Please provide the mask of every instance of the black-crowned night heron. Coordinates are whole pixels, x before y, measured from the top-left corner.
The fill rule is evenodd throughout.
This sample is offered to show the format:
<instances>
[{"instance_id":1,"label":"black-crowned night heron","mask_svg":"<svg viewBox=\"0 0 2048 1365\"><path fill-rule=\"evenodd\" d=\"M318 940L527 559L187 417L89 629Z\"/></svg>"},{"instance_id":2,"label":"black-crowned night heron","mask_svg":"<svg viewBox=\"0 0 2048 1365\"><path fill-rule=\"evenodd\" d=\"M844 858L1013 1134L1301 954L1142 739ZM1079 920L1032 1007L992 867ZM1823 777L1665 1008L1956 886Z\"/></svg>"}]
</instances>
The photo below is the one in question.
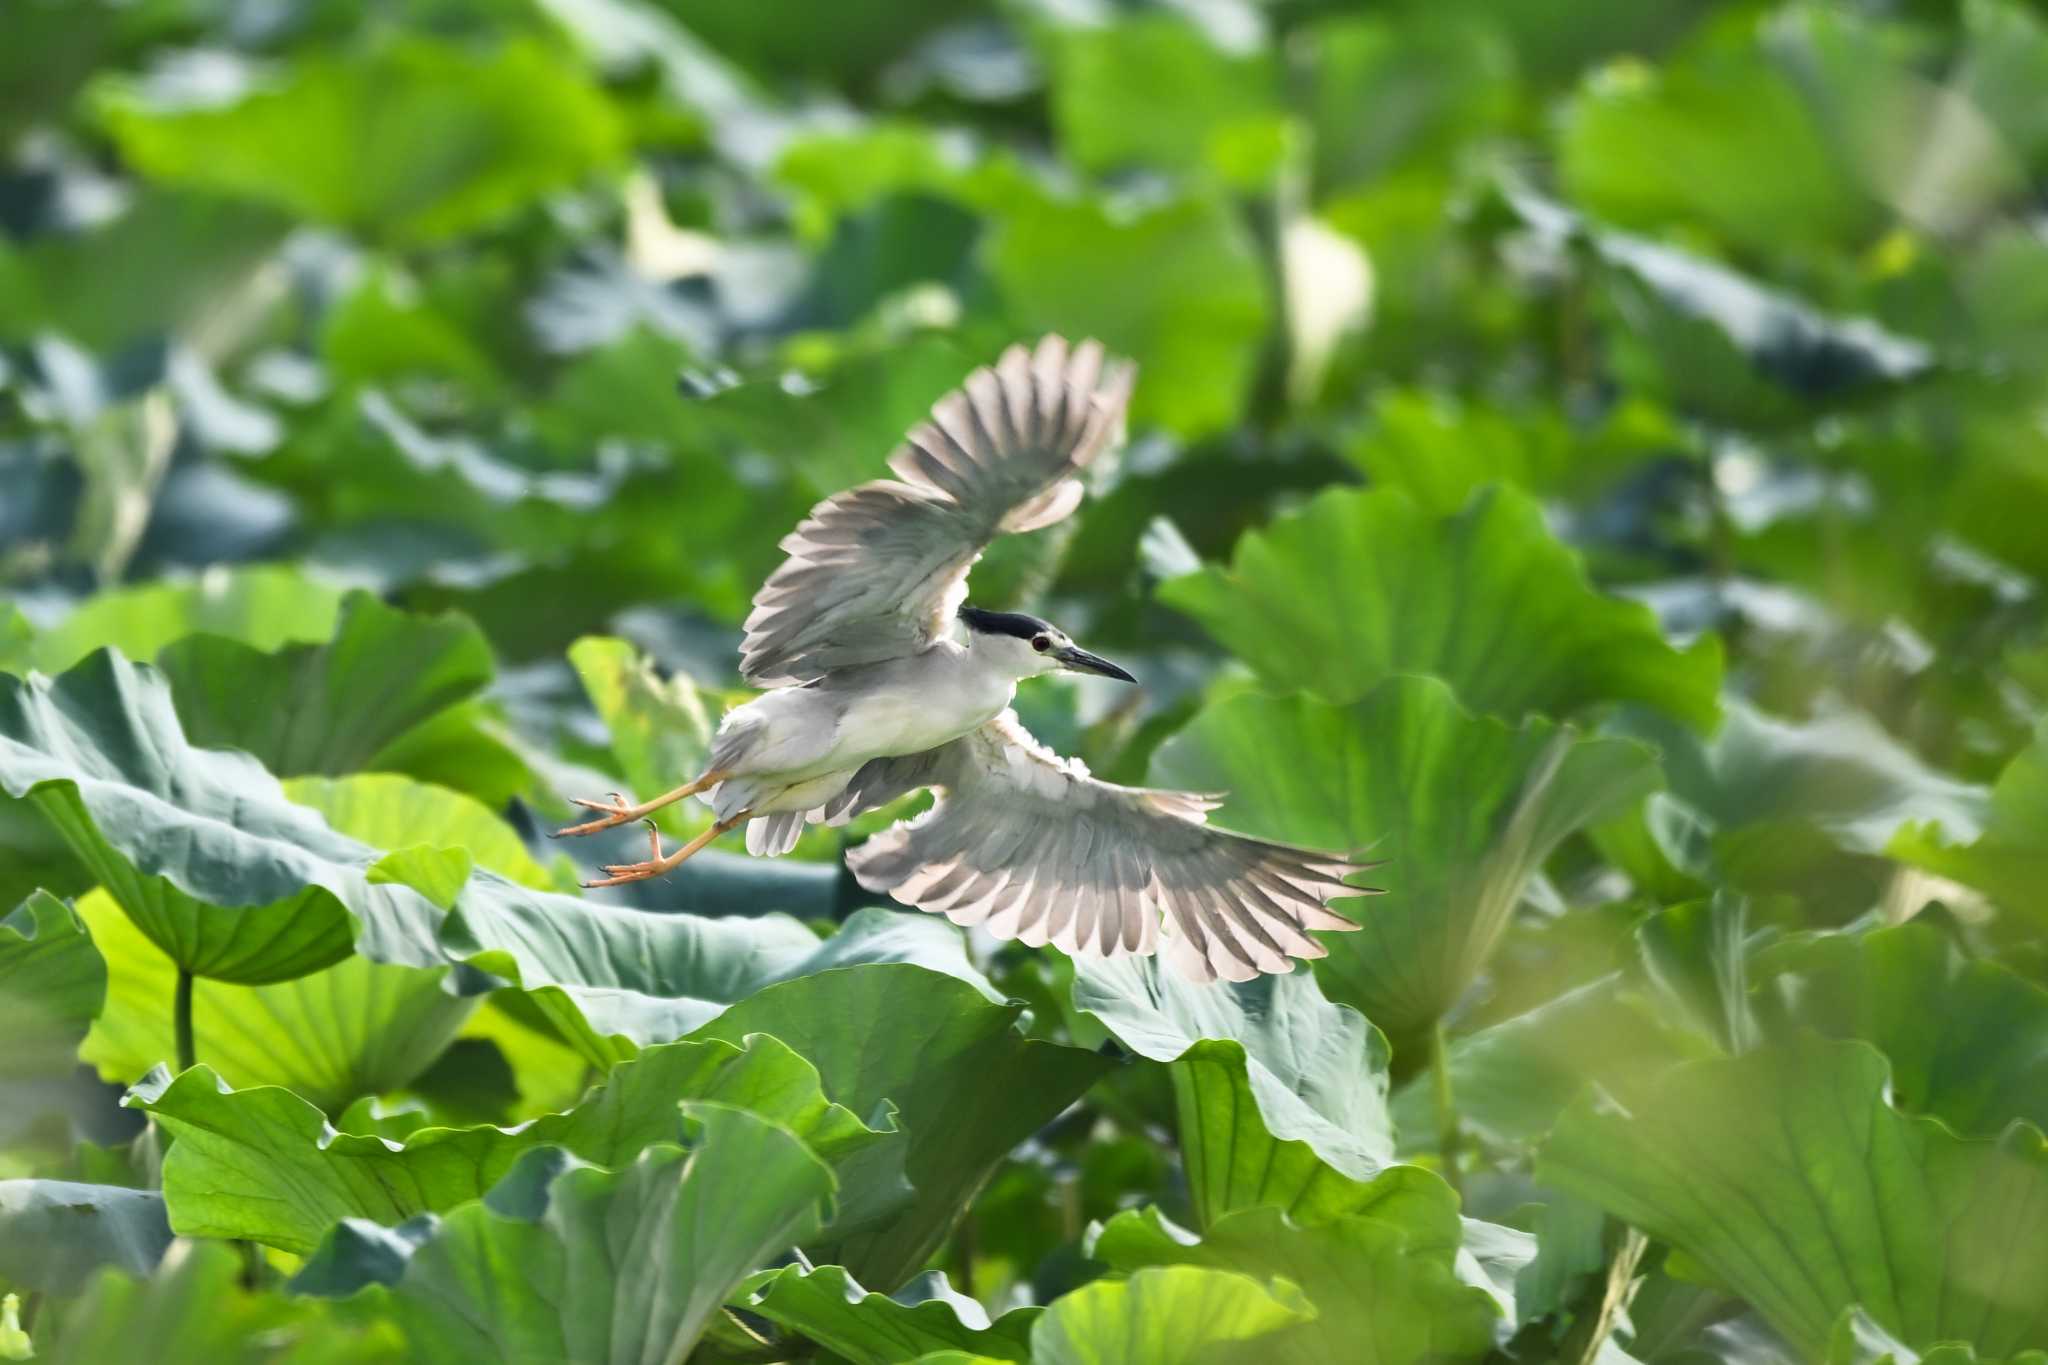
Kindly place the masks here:
<instances>
[{"instance_id":1,"label":"black-crowned night heron","mask_svg":"<svg viewBox=\"0 0 2048 1365\"><path fill-rule=\"evenodd\" d=\"M725 716L702 775L648 802L576 800L599 817L558 833L577 836L626 823L691 794L707 793L717 818L708 831L664 856L656 833L648 862L606 866L599 888L661 875L744 821L749 852L773 857L791 849L806 821L837 824L926 786L943 793L928 812L870 839L847 856L863 886L1001 937L1099 955L1158 951L1195 980L1242 980L1326 953L1310 932L1358 927L1325 907L1338 896L1367 894L1343 881L1357 866L1340 858L1209 828L1203 821L1215 798L1102 783L1035 742L1008 708L1020 679L1065 669L1136 681L1038 617L963 606L969 569L997 535L1041 529L1070 515L1084 496L1079 474L1119 439L1134 371L1127 362L1106 366L1102 346L1048 337L1031 352L1017 345L939 402L888 461L896 478L867 483L822 501L780 546L789 556L756 595L742 647L742 676L768 691Z\"/></svg>"}]
</instances>

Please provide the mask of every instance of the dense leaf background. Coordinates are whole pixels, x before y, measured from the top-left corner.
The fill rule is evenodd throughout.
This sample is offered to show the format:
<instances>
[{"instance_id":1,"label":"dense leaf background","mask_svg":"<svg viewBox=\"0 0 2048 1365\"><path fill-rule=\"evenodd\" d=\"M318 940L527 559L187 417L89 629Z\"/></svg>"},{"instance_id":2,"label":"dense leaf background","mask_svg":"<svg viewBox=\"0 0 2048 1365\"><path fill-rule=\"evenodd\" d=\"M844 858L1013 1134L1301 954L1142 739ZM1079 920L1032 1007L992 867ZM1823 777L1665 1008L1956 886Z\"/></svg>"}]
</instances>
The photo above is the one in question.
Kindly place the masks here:
<instances>
[{"instance_id":1,"label":"dense leaf background","mask_svg":"<svg viewBox=\"0 0 2048 1365\"><path fill-rule=\"evenodd\" d=\"M75 1361L968 1362L1775 1365L2048 1360L2048 13L2027 0L1619 0L1342 4L1327 0L10 0L0 40L0 1358ZM1046 330L1095 336L1141 365L1128 441L1075 521L997 547L975 574L978 601L1042 611L1143 681L1030 684L1017 703L1036 733L1110 778L1228 792L1218 824L1383 860L1314 967L1236 987L1191 987L1148 961L1070 962L872 902L841 856L887 820L809 832L790 859L751 861L729 840L662 881L586 895L576 882L645 834L548 843L574 795L658 791L694 775L737 682L737 628L787 529L817 497L876 474L902 430L972 367ZM671 841L705 828L693 802L661 814Z\"/></svg>"}]
</instances>

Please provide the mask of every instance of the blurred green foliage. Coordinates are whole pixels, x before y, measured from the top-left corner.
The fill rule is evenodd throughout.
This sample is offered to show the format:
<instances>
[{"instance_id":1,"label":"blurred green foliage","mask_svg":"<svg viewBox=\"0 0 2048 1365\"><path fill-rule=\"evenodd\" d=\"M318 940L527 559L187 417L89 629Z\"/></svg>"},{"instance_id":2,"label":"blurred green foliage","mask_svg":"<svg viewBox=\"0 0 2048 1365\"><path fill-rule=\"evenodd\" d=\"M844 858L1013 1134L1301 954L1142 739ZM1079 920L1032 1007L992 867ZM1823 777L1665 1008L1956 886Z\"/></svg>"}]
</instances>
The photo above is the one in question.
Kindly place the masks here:
<instances>
[{"instance_id":1,"label":"blurred green foliage","mask_svg":"<svg viewBox=\"0 0 2048 1365\"><path fill-rule=\"evenodd\" d=\"M57 1360L256 1361L1324 1361L1715 1365L2048 1359L2048 368L2048 14L2027 0L1403 0L1375 7L1318 0L12 0L0 19L0 1314L0 1356ZM976 365L1046 330L1099 338L1140 365L1129 440L1075 520L993 548L975 598L1040 611L1143 678L1138 690L1028 685L1017 705L1036 734L1114 780L1229 790L1218 824L1383 859L1326 958L1283 979L1196 989L1135 960L1075 963L866 902L840 855L919 799L763 862L715 848L662 882L582 897L576 879L647 835L547 844L572 795L655 791L691 777L737 684L737 630L786 533L817 498L878 474L901 432Z\"/></svg>"}]
</instances>

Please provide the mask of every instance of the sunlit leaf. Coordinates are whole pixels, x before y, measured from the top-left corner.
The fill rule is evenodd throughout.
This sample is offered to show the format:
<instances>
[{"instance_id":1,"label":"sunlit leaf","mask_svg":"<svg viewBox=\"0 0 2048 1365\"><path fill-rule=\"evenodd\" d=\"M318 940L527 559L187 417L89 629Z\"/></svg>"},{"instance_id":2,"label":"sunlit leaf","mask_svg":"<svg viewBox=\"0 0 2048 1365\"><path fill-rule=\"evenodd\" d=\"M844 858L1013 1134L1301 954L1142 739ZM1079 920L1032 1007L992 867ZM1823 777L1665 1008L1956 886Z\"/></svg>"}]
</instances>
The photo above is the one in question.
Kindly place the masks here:
<instances>
[{"instance_id":1,"label":"sunlit leaf","mask_svg":"<svg viewBox=\"0 0 2048 1365\"><path fill-rule=\"evenodd\" d=\"M2016 1124L2000 1141L1960 1139L1938 1120L1905 1116L1886 1103L1886 1060L1863 1043L1826 1041L1810 1035L1772 1044L1739 1058L1687 1064L1653 1085L1644 1101L1623 1115L1584 1100L1569 1111L1540 1153L1539 1178L1587 1198L1680 1248L1750 1303L1803 1352L1821 1351L1840 1312L1855 1304L1909 1345L1966 1340L1991 1358L2048 1345L2048 1312L2034 1287L2048 1281L2048 1236L2039 1212L2048 1205L2048 1150L2038 1129Z\"/></svg>"},{"instance_id":2,"label":"sunlit leaf","mask_svg":"<svg viewBox=\"0 0 2048 1365\"><path fill-rule=\"evenodd\" d=\"M1449 518L1434 517L1396 491L1326 491L1296 513L1240 540L1229 568L1211 567L1161 585L1161 600L1190 614L1274 688L1305 689L1333 702L1353 702L1393 673L1430 673L1447 681L1465 705L1514 717L1532 710L1562 716L1608 701L1638 701L1703 727L1715 718L1720 651L1711 637L1683 652L1665 642L1647 608L1604 596L1591 588L1575 555L1548 532L1535 501L1511 488L1494 488Z\"/></svg>"},{"instance_id":3,"label":"sunlit leaf","mask_svg":"<svg viewBox=\"0 0 2048 1365\"><path fill-rule=\"evenodd\" d=\"M1217 1351L1250 1341L1248 1360L1275 1343L1272 1335L1313 1315L1292 1285L1277 1281L1270 1289L1244 1275L1191 1266L1147 1267L1123 1280L1099 1280L1057 1299L1031 1328L1032 1365L1177 1365L1204 1351Z\"/></svg>"},{"instance_id":4,"label":"sunlit leaf","mask_svg":"<svg viewBox=\"0 0 2048 1365\"><path fill-rule=\"evenodd\" d=\"M475 1006L475 1000L455 996L443 985L444 971L388 966L353 957L286 981L253 986L202 979L193 984L195 1054L241 1085L285 1084L319 1104L338 1108L357 1096L403 1085L433 1060ZM105 1078L127 1083L176 1058L172 1014L176 967L103 892L94 892L77 904L107 962L109 998L80 1052Z\"/></svg>"},{"instance_id":5,"label":"sunlit leaf","mask_svg":"<svg viewBox=\"0 0 2048 1365\"><path fill-rule=\"evenodd\" d=\"M35 638L30 660L34 667L53 674L65 671L96 649L109 646L138 661L152 658L165 646L194 632L227 636L259 650L277 650L291 643L324 641L334 633L345 591L282 567L253 567L205 573L196 579L145 584L97 593L64 619Z\"/></svg>"},{"instance_id":6,"label":"sunlit leaf","mask_svg":"<svg viewBox=\"0 0 2048 1365\"><path fill-rule=\"evenodd\" d=\"M568 658L611 736L612 753L635 800L650 798L696 778L704 769L717 716L685 674L663 679L627 641L609 637L585 637L570 647ZM686 825L704 823L670 814Z\"/></svg>"},{"instance_id":7,"label":"sunlit leaf","mask_svg":"<svg viewBox=\"0 0 2048 1365\"><path fill-rule=\"evenodd\" d=\"M305 975L359 950L372 962L433 969L468 962L534 992L558 1029L595 1061L608 1062L650 1042L673 1041L767 982L856 962L913 960L978 980L961 951L958 931L935 916L864 911L828 942L785 916L719 920L620 909L522 884L485 866L474 871L447 913L406 884L369 875L384 854L289 801L275 779L243 753L193 749L178 730L167 685L157 671L103 652L54 682L0 678L0 786L37 799L137 926L196 974L256 984ZM379 824L362 832L404 846L432 837L394 790L357 808ZM470 828L453 836L467 847L493 823L471 805Z\"/></svg>"},{"instance_id":8,"label":"sunlit leaf","mask_svg":"<svg viewBox=\"0 0 2048 1365\"><path fill-rule=\"evenodd\" d=\"M337 1110L358 1096L401 1088L429 1064L477 1005L474 993L465 998L450 987L447 969L382 964L351 956L326 968L283 982L253 985L204 980L195 983L193 1019L197 1056L236 1086L284 1085L322 1107ZM528 884L547 885L549 880L508 827L468 797L387 774L362 774L340 779L299 778L284 785L290 800L319 810L336 831L375 843L420 840L416 855L456 850L465 879L473 862ZM110 966L108 1004L93 1026L84 1054L107 1078L130 1083L175 1056L168 1002L175 988L175 965L102 892L79 903Z\"/></svg>"},{"instance_id":9,"label":"sunlit leaf","mask_svg":"<svg viewBox=\"0 0 2048 1365\"><path fill-rule=\"evenodd\" d=\"M1199 1238L1167 1222L1154 1207L1121 1213L1098 1230L1091 1254L1121 1272L1162 1265L1191 1265L1238 1272L1263 1280L1278 1276L1297 1286L1317 1311L1313 1320L1262 1343L1261 1359L1308 1362L1342 1359L1368 1365L1418 1365L1423 1361L1477 1359L1492 1346L1499 1310L1485 1291L1460 1282L1453 1267L1462 1240L1457 1198L1440 1179L1414 1168L1396 1167L1374 1182L1347 1213L1304 1223L1273 1207L1243 1209L1211 1222Z\"/></svg>"}]
</instances>

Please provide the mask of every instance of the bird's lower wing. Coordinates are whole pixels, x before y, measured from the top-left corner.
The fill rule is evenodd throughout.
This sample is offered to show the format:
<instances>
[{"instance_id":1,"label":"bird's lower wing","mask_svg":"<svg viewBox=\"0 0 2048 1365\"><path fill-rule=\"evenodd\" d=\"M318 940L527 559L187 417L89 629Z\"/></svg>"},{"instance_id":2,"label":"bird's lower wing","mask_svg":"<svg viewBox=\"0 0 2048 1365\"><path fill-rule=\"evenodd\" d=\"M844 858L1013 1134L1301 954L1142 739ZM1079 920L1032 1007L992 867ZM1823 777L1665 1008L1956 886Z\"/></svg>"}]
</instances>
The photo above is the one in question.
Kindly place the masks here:
<instances>
[{"instance_id":1,"label":"bird's lower wing","mask_svg":"<svg viewBox=\"0 0 2048 1365\"><path fill-rule=\"evenodd\" d=\"M1202 823L1212 802L1190 794L1129 788L1101 782L1042 748L1007 712L979 730L925 755L875 761L864 768L831 813L841 819L929 784L943 793L929 812L871 839L848 856L862 885L964 925L981 925L999 937L1102 956L1163 951L1178 970L1197 981L1248 979L1261 972L1287 972L1295 959L1326 955L1310 931L1355 929L1356 923L1325 908L1337 897L1367 894L1344 880L1359 867L1341 858L1217 830Z\"/></svg>"}]
</instances>

